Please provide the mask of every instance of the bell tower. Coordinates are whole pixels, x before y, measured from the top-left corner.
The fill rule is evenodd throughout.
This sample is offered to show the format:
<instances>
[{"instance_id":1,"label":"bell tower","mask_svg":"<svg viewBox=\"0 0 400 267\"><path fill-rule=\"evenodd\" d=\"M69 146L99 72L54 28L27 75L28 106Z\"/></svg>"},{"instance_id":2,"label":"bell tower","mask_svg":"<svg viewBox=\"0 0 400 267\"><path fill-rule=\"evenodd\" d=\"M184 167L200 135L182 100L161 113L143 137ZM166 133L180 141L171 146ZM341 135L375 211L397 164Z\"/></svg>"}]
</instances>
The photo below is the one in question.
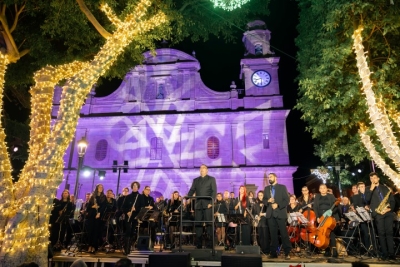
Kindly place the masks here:
<instances>
[{"instance_id":1,"label":"bell tower","mask_svg":"<svg viewBox=\"0 0 400 267\"><path fill-rule=\"evenodd\" d=\"M242 41L246 50L244 57L241 61L241 79L244 79L246 96L254 96L277 95L279 94L278 65L280 58L278 57L274 57L274 52L271 51L270 44L271 32L266 27L265 22L257 20L247 24L247 30L243 35Z\"/></svg>"}]
</instances>

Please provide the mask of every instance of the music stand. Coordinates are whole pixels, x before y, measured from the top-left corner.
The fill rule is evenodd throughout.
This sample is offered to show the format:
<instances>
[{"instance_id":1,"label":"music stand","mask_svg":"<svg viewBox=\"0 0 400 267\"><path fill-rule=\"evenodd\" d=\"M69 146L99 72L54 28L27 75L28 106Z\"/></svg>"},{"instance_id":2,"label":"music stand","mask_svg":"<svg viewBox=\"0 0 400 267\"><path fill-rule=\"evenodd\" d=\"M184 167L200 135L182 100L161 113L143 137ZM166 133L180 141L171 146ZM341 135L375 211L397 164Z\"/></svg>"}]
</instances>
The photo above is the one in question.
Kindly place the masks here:
<instances>
[{"instance_id":1,"label":"music stand","mask_svg":"<svg viewBox=\"0 0 400 267\"><path fill-rule=\"evenodd\" d=\"M367 225L368 233L370 240L370 247L368 248L367 249L360 238L362 246L366 249L366 253L364 255L371 253L373 253L373 256L378 256L379 254L376 249L377 247L376 239L374 233L374 238L372 238L371 232L371 228L372 228L372 232L374 232L374 227L372 218L370 214L370 211L367 210L363 207L356 207L356 209L358 213L362 219ZM370 228L369 222L370 222L372 227L371 226Z\"/></svg>"},{"instance_id":2,"label":"music stand","mask_svg":"<svg viewBox=\"0 0 400 267\"><path fill-rule=\"evenodd\" d=\"M242 225L247 225L247 223L244 217L244 214L231 214L230 216L230 220L231 220L235 223L239 225L239 245L242 245Z\"/></svg>"},{"instance_id":3,"label":"music stand","mask_svg":"<svg viewBox=\"0 0 400 267\"><path fill-rule=\"evenodd\" d=\"M115 212L106 212L102 219L103 221L107 222L106 238L104 243L103 243L102 247L105 248L106 245L111 245L108 240L109 233L109 229L110 221L115 216ZM108 252L112 252L112 249L107 250L106 248L106 255Z\"/></svg>"}]
</instances>

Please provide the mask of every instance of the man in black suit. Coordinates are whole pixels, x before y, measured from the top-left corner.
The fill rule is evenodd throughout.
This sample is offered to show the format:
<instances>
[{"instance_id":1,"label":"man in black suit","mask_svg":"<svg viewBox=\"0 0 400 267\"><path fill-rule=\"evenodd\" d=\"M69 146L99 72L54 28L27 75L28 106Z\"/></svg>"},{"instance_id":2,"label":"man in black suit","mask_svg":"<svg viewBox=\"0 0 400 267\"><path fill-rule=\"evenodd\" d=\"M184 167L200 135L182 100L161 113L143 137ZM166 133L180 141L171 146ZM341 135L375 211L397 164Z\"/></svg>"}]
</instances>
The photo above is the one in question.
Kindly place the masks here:
<instances>
[{"instance_id":1,"label":"man in black suit","mask_svg":"<svg viewBox=\"0 0 400 267\"><path fill-rule=\"evenodd\" d=\"M200 167L200 176L194 179L191 187L188 193L188 196L193 196L194 194L198 197L203 197L201 196L216 198L217 190L216 185L216 181L214 177L208 175L208 169L206 165L202 164ZM196 198L195 209L195 221L212 221L214 218L211 207L212 209L213 200L209 198ZM203 223L195 223L196 239L196 248L202 248L202 243ZM212 228L211 223L206 223L207 233L210 239L206 245L210 249L214 244L212 244Z\"/></svg>"},{"instance_id":2,"label":"man in black suit","mask_svg":"<svg viewBox=\"0 0 400 267\"><path fill-rule=\"evenodd\" d=\"M366 188L366 187L364 182L358 182L357 184L359 192L359 193L353 196L353 202L352 204L355 210L358 207L362 207L369 211L369 201L367 201L371 198L369 190L367 193ZM363 222L361 223L360 224L360 231L361 229L360 237L365 247L365 249L369 250L371 246L372 242L371 241L371 236L373 236L373 229L369 229L368 222Z\"/></svg>"},{"instance_id":3,"label":"man in black suit","mask_svg":"<svg viewBox=\"0 0 400 267\"><path fill-rule=\"evenodd\" d=\"M273 173L269 173L268 177L270 185L265 187L264 192L264 196L263 201L266 208L266 216L270 232L271 239L270 254L269 258L277 258L277 251L279 247L278 236L278 228L280 233L284 252L285 252L285 259L288 260L290 259L289 253L290 253L292 246L289 239L288 233L286 228L287 214L287 206L289 202L289 197L287 189L285 185L277 184L277 176Z\"/></svg>"},{"instance_id":4,"label":"man in black suit","mask_svg":"<svg viewBox=\"0 0 400 267\"><path fill-rule=\"evenodd\" d=\"M395 201L393 196L390 192L389 188L383 185L378 184L380 179L376 172L372 172L370 175L371 183L370 190L371 194L370 207L377 227L379 238L381 257L384 260L390 259L395 260L394 250L393 227L394 216L393 212L395 205ZM388 207L385 208L382 213L377 213L376 209L381 203L385 198L388 195L388 199L387 201Z\"/></svg>"}]
</instances>

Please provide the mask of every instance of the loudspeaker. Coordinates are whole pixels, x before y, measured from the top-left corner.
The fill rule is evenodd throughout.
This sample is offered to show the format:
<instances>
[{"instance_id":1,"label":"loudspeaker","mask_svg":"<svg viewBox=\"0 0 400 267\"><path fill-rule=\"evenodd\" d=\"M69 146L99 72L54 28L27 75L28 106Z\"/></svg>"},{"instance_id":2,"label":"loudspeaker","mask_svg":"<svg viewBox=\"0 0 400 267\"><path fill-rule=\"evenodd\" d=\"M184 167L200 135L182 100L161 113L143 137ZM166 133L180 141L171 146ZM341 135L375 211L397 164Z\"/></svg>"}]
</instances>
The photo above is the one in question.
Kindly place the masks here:
<instances>
[{"instance_id":1,"label":"loudspeaker","mask_svg":"<svg viewBox=\"0 0 400 267\"><path fill-rule=\"evenodd\" d=\"M190 257L190 253L182 252L179 252L175 253L153 253L149 255L149 267L161 267L159 266L168 267L190 267L191 265Z\"/></svg>"},{"instance_id":2,"label":"loudspeaker","mask_svg":"<svg viewBox=\"0 0 400 267\"><path fill-rule=\"evenodd\" d=\"M150 237L148 236L139 236L137 244L137 250L140 251L147 251L151 250L150 247Z\"/></svg>"},{"instance_id":3,"label":"loudspeaker","mask_svg":"<svg viewBox=\"0 0 400 267\"><path fill-rule=\"evenodd\" d=\"M241 267L245 266L258 267L262 267L262 259L261 255L253 255L249 254L249 255L228 254L227 254L223 254L221 258L221 267Z\"/></svg>"},{"instance_id":4,"label":"loudspeaker","mask_svg":"<svg viewBox=\"0 0 400 267\"><path fill-rule=\"evenodd\" d=\"M243 246L238 246L240 245L236 246L236 254L255 254L260 255L260 247L258 246L249 246L251 245Z\"/></svg>"},{"instance_id":5,"label":"loudspeaker","mask_svg":"<svg viewBox=\"0 0 400 267\"><path fill-rule=\"evenodd\" d=\"M223 252L222 250L217 250L213 251L215 252L213 256L212 253L212 249L205 249L187 248L183 247L181 252L185 252L190 253L190 256L192 260L197 261L221 261L221 256ZM179 248L175 249L173 249L172 252L179 252Z\"/></svg>"}]
</instances>

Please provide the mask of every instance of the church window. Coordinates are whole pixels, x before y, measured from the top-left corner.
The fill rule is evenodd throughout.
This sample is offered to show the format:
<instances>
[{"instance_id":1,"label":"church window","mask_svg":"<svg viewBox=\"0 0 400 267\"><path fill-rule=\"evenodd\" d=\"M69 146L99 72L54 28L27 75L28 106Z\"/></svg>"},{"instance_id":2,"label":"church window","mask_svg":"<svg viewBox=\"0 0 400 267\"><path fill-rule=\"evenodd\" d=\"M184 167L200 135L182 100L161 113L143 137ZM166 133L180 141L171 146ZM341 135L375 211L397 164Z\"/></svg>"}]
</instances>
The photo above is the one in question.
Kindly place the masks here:
<instances>
[{"instance_id":1,"label":"church window","mask_svg":"<svg viewBox=\"0 0 400 267\"><path fill-rule=\"evenodd\" d=\"M159 84L157 90L156 100L157 99L164 99L165 97L165 95L164 84Z\"/></svg>"},{"instance_id":2,"label":"church window","mask_svg":"<svg viewBox=\"0 0 400 267\"><path fill-rule=\"evenodd\" d=\"M101 161L105 159L107 155L108 142L104 139L98 141L96 147L95 158L97 161Z\"/></svg>"},{"instance_id":3,"label":"church window","mask_svg":"<svg viewBox=\"0 0 400 267\"><path fill-rule=\"evenodd\" d=\"M269 135L267 134L263 134L263 149L268 149L270 148L269 141Z\"/></svg>"},{"instance_id":4,"label":"church window","mask_svg":"<svg viewBox=\"0 0 400 267\"><path fill-rule=\"evenodd\" d=\"M162 158L162 138L157 137L153 137L152 139L151 137L150 148L150 159L153 160L161 160Z\"/></svg>"},{"instance_id":5,"label":"church window","mask_svg":"<svg viewBox=\"0 0 400 267\"><path fill-rule=\"evenodd\" d=\"M207 143L207 154L210 159L216 159L219 155L219 140L217 137L213 136L212 136L208 138Z\"/></svg>"},{"instance_id":6,"label":"church window","mask_svg":"<svg viewBox=\"0 0 400 267\"><path fill-rule=\"evenodd\" d=\"M263 45L260 43L256 43L255 46L255 55L263 55Z\"/></svg>"}]
</instances>

